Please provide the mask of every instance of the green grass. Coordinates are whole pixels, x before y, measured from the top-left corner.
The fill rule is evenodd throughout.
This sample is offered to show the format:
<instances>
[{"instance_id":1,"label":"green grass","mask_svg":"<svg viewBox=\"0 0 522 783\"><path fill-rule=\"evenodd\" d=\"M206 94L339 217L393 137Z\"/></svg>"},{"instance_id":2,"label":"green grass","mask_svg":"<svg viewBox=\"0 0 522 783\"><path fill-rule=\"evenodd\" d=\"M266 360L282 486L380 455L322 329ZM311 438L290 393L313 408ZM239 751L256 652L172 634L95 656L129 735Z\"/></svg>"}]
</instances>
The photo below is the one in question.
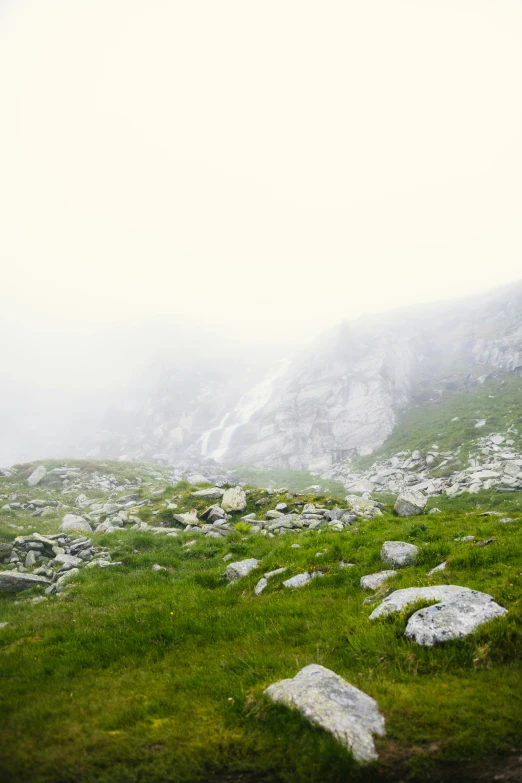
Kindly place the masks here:
<instances>
[{"instance_id":1,"label":"green grass","mask_svg":"<svg viewBox=\"0 0 522 783\"><path fill-rule=\"evenodd\" d=\"M95 537L97 544L110 547L113 558L124 562L121 568L84 570L67 592L35 605L25 599L37 592L0 599L0 621L10 622L0 633L0 779L20 783L153 783L207 781L330 781L390 779L427 780L445 763L470 764L522 750L522 492L503 496L492 493L430 500L443 514L399 520L391 512L340 533L311 531L268 539L238 531L221 541L184 534L175 539L131 530ZM367 594L358 587L361 576L384 568L378 557L383 540L408 540L422 549L416 566L401 570L388 590L419 585L453 583L488 592L510 612L466 639L428 650L408 641L402 636L409 612L372 623L367 619L373 607L362 603ZM337 742L290 710L270 704L262 693L266 685L293 675L308 663L324 664L375 698L386 720L387 737L377 742L381 761L363 771ZM236 560L254 556L262 561L260 568L230 588L225 581L223 556L230 552ZM319 567L326 575L293 592L284 588L281 581L297 573ZM0 540L17 534L5 522L28 523L27 516L19 512L0 516ZM255 597L254 587L263 572L287 565L289 571L270 580L264 594ZM478 517L481 510L494 507L519 521L502 526L495 517ZM480 539L496 538L496 544L482 548L453 539L470 534ZM184 509L192 503L189 490L177 487L167 490ZM56 530L58 519L30 520L42 531ZM448 559L448 570L428 579L427 570ZM247 510L260 508L254 504L264 493L252 489ZM0 478L0 493L16 483ZM263 509L271 508L283 498L274 495ZM338 569L340 560L355 563L355 568ZM167 571L151 572L154 562L166 567ZM190 538L197 538L194 547L182 546Z\"/></svg>"},{"instance_id":2,"label":"green grass","mask_svg":"<svg viewBox=\"0 0 522 783\"><path fill-rule=\"evenodd\" d=\"M306 492L310 486L321 486L321 493L336 498L344 498L347 492L342 483L332 480L320 479L317 475L305 470L289 470L277 468L269 468L244 465L230 465L241 479L253 485L266 487L279 488L285 487L292 492Z\"/></svg>"},{"instance_id":3,"label":"green grass","mask_svg":"<svg viewBox=\"0 0 522 783\"><path fill-rule=\"evenodd\" d=\"M400 418L394 431L382 446L371 454L354 460L354 468L365 469L380 459L388 458L399 451L429 450L436 444L440 451L454 451L461 447L461 458L466 459L470 449L480 437L496 432L505 432L510 426L519 431L510 435L515 441L515 447L522 452L522 377L507 373L474 388L443 392L442 397L436 402L410 407ZM486 419L486 425L478 429L474 426L478 419ZM454 417L459 417L459 421L451 422Z\"/></svg>"}]
</instances>

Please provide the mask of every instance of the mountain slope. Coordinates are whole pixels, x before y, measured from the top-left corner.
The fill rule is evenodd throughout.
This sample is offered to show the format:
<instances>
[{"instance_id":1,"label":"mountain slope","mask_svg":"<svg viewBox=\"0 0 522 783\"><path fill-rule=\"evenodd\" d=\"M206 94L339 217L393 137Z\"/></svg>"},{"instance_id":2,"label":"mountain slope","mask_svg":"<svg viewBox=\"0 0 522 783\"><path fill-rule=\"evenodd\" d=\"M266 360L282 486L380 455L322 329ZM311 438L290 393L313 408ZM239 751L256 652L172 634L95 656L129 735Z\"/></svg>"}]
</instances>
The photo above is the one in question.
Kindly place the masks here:
<instances>
[{"instance_id":1,"label":"mountain slope","mask_svg":"<svg viewBox=\"0 0 522 783\"><path fill-rule=\"evenodd\" d=\"M321 336L306 350L286 360L260 363L247 356L245 361L200 360L193 366L187 361L155 368L133 386L128 396L107 418L102 432L81 442L74 454L135 459L157 459L174 464L188 460L197 463L210 459L225 463L259 464L272 467L321 471L346 458L368 454L383 444L408 410L439 400L445 391L472 388L496 373L522 374L522 283L469 299L390 312L343 323Z\"/></svg>"}]
</instances>

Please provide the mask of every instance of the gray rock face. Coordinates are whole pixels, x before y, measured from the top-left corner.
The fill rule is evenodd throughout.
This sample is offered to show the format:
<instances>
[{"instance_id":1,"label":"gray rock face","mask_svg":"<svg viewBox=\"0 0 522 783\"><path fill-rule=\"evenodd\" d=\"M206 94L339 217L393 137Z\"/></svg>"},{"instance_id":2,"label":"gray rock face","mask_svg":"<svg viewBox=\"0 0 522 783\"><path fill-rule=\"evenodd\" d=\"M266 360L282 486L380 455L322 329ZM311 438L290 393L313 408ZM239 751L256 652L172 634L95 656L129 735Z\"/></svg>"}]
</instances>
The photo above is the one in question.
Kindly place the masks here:
<instances>
[{"instance_id":1,"label":"gray rock face","mask_svg":"<svg viewBox=\"0 0 522 783\"><path fill-rule=\"evenodd\" d=\"M393 577L397 576L397 571L385 570L369 575L363 576L360 581L361 588L375 590L386 581Z\"/></svg>"},{"instance_id":2,"label":"gray rock face","mask_svg":"<svg viewBox=\"0 0 522 783\"><path fill-rule=\"evenodd\" d=\"M51 581L41 576L36 576L32 574L20 573L15 571L0 572L0 593L17 593L31 588L37 586L48 586Z\"/></svg>"},{"instance_id":3,"label":"gray rock face","mask_svg":"<svg viewBox=\"0 0 522 783\"><path fill-rule=\"evenodd\" d=\"M247 504L246 495L240 486L235 487L237 488L232 488L226 491L222 497L221 506L224 511L228 513L245 510Z\"/></svg>"},{"instance_id":4,"label":"gray rock face","mask_svg":"<svg viewBox=\"0 0 522 783\"><path fill-rule=\"evenodd\" d=\"M405 542L395 541L385 541L382 547L380 555L382 560L386 563L396 568L400 568L410 565L418 554L419 550L417 546Z\"/></svg>"},{"instance_id":5,"label":"gray rock face","mask_svg":"<svg viewBox=\"0 0 522 783\"><path fill-rule=\"evenodd\" d=\"M260 561L253 558L249 558L242 561L231 563L226 567L226 576L230 583L234 583L248 574L259 565Z\"/></svg>"},{"instance_id":6,"label":"gray rock face","mask_svg":"<svg viewBox=\"0 0 522 783\"><path fill-rule=\"evenodd\" d=\"M397 514L402 517L407 517L417 515L424 513L428 499L419 491L413 490L408 490L403 492L398 496L394 507Z\"/></svg>"},{"instance_id":7,"label":"gray rock face","mask_svg":"<svg viewBox=\"0 0 522 783\"><path fill-rule=\"evenodd\" d=\"M36 486L42 481L46 474L46 469L42 464L36 468L27 480L28 485L32 487Z\"/></svg>"},{"instance_id":8,"label":"gray rock face","mask_svg":"<svg viewBox=\"0 0 522 783\"><path fill-rule=\"evenodd\" d=\"M280 681L268 687L264 692L272 701L296 708L310 721L326 730L350 750L359 762L369 762L377 758L373 735L385 736L385 722L374 699L353 686L329 669L316 664L312 664L303 668L294 678Z\"/></svg>"},{"instance_id":9,"label":"gray rock face","mask_svg":"<svg viewBox=\"0 0 522 783\"><path fill-rule=\"evenodd\" d=\"M85 521L82 517L72 514L66 514L63 518L62 522L59 528L59 532L75 531L92 533L92 529L89 523Z\"/></svg>"},{"instance_id":10,"label":"gray rock face","mask_svg":"<svg viewBox=\"0 0 522 783\"><path fill-rule=\"evenodd\" d=\"M418 610L409 618L404 635L425 647L469 635L478 627L488 621L507 614L507 610L497 604L490 595L455 585L441 585L417 588L408 588L396 591L386 598L370 615L370 620L401 611L410 604L420 601L437 601L437 603L427 608Z\"/></svg>"}]
</instances>

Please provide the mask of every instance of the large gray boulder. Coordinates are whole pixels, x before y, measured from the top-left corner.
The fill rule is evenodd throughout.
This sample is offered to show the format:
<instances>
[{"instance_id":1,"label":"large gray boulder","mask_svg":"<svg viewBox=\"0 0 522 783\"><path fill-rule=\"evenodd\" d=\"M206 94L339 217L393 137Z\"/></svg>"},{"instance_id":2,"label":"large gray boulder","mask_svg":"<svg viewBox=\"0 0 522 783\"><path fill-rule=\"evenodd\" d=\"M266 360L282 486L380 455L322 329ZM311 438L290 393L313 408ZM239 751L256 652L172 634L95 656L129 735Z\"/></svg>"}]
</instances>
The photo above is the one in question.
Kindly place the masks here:
<instances>
[{"instance_id":1,"label":"large gray boulder","mask_svg":"<svg viewBox=\"0 0 522 783\"><path fill-rule=\"evenodd\" d=\"M395 568L405 567L412 564L418 554L419 550L417 546L405 542L395 541L385 541L382 547L380 555L382 560L389 565Z\"/></svg>"},{"instance_id":2,"label":"large gray boulder","mask_svg":"<svg viewBox=\"0 0 522 783\"><path fill-rule=\"evenodd\" d=\"M27 480L28 485L32 487L36 486L42 481L46 474L46 469L42 464L33 471Z\"/></svg>"},{"instance_id":3,"label":"large gray boulder","mask_svg":"<svg viewBox=\"0 0 522 783\"><path fill-rule=\"evenodd\" d=\"M459 586L451 585L440 585L417 588L408 588L396 591L386 598L370 615L370 620L401 611L413 603L420 601L437 601L434 605L417 611L409 618L405 631L405 636L424 646L430 646L469 635L479 626L497 617L503 616L507 613L506 609L498 605L490 595Z\"/></svg>"},{"instance_id":4,"label":"large gray boulder","mask_svg":"<svg viewBox=\"0 0 522 783\"><path fill-rule=\"evenodd\" d=\"M302 715L331 734L353 753L356 760L360 762L368 762L378 759L372 735L385 736L385 722L374 699L350 684L332 671L320 665L312 664L305 667L292 679L288 679L277 682L267 688L264 693L274 702L297 708Z\"/></svg>"},{"instance_id":5,"label":"large gray boulder","mask_svg":"<svg viewBox=\"0 0 522 783\"><path fill-rule=\"evenodd\" d=\"M413 517L417 514L424 514L428 500L426 496L416 489L405 489L399 496L395 502L395 512L401 517Z\"/></svg>"},{"instance_id":6,"label":"large gray boulder","mask_svg":"<svg viewBox=\"0 0 522 783\"><path fill-rule=\"evenodd\" d=\"M89 523L80 516L73 514L66 514L63 518L58 532L63 532L74 531L91 533L92 529Z\"/></svg>"},{"instance_id":7,"label":"large gray boulder","mask_svg":"<svg viewBox=\"0 0 522 783\"><path fill-rule=\"evenodd\" d=\"M231 563L226 567L225 573L230 583L233 583L246 576L259 565L260 561L253 558L249 558L242 561Z\"/></svg>"},{"instance_id":8,"label":"large gray boulder","mask_svg":"<svg viewBox=\"0 0 522 783\"><path fill-rule=\"evenodd\" d=\"M247 504L246 495L243 489L239 486L226 490L222 498L221 505L222 509L227 513L239 511L243 511L246 507Z\"/></svg>"},{"instance_id":9,"label":"large gray boulder","mask_svg":"<svg viewBox=\"0 0 522 783\"><path fill-rule=\"evenodd\" d=\"M0 572L0 593L17 593L31 588L37 586L48 586L51 581L43 577L25 573L20 573L15 571Z\"/></svg>"}]
</instances>

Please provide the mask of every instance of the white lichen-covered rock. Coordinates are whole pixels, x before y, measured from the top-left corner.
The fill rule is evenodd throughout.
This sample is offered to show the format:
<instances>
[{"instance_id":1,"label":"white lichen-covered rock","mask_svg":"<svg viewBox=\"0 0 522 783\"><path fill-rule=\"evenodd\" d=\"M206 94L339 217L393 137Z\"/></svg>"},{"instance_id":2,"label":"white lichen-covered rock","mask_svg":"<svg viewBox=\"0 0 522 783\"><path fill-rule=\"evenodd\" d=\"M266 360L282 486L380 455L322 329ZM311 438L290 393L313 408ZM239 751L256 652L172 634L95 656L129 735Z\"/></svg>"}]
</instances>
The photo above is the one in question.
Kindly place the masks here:
<instances>
[{"instance_id":1,"label":"white lichen-covered rock","mask_svg":"<svg viewBox=\"0 0 522 783\"><path fill-rule=\"evenodd\" d=\"M354 757L360 762L369 762L377 758L373 735L385 736L385 722L374 699L362 691L353 686L329 669L316 664L305 666L293 679L288 679L277 682L267 688L264 693L274 702L297 708L302 715L331 734L353 753Z\"/></svg>"},{"instance_id":2,"label":"white lichen-covered rock","mask_svg":"<svg viewBox=\"0 0 522 783\"><path fill-rule=\"evenodd\" d=\"M66 514L63 518L59 528L59 532L75 531L92 533L92 529L89 523L80 516L73 514Z\"/></svg>"},{"instance_id":3,"label":"white lichen-covered rock","mask_svg":"<svg viewBox=\"0 0 522 783\"><path fill-rule=\"evenodd\" d=\"M227 513L239 511L243 511L246 507L247 504L246 495L243 489L239 486L226 490L222 498L221 505L222 509Z\"/></svg>"},{"instance_id":4,"label":"white lichen-covered rock","mask_svg":"<svg viewBox=\"0 0 522 783\"><path fill-rule=\"evenodd\" d=\"M399 517L407 517L424 513L428 499L418 490L409 489L400 493L396 500L394 508Z\"/></svg>"},{"instance_id":5,"label":"white lichen-covered rock","mask_svg":"<svg viewBox=\"0 0 522 783\"><path fill-rule=\"evenodd\" d=\"M246 576L259 565L260 561L253 558L249 558L242 561L233 562L228 565L225 572L230 583L233 583Z\"/></svg>"},{"instance_id":6,"label":"white lichen-covered rock","mask_svg":"<svg viewBox=\"0 0 522 783\"><path fill-rule=\"evenodd\" d=\"M51 581L43 577L25 573L20 573L15 571L0 572L0 593L17 593L31 588L37 586L48 586Z\"/></svg>"},{"instance_id":7,"label":"white lichen-covered rock","mask_svg":"<svg viewBox=\"0 0 522 783\"><path fill-rule=\"evenodd\" d=\"M360 581L361 588L375 590L382 584L389 579L397 576L397 572L392 570L385 570L369 575L363 576Z\"/></svg>"},{"instance_id":8,"label":"white lichen-covered rock","mask_svg":"<svg viewBox=\"0 0 522 783\"><path fill-rule=\"evenodd\" d=\"M43 465L39 465L31 474L27 480L27 484L32 487L36 486L42 481L46 474L46 469Z\"/></svg>"},{"instance_id":9,"label":"white lichen-covered rock","mask_svg":"<svg viewBox=\"0 0 522 783\"><path fill-rule=\"evenodd\" d=\"M451 585L441 585L417 588L408 588L396 591L386 598L370 615L370 620L403 610L409 605L421 601L437 601L434 605L417 611L409 618L405 631L405 636L424 646L428 646L469 635L479 626L497 617L503 616L507 613L506 609L498 605L490 595L459 586Z\"/></svg>"},{"instance_id":10,"label":"white lichen-covered rock","mask_svg":"<svg viewBox=\"0 0 522 783\"><path fill-rule=\"evenodd\" d=\"M395 568L408 566L414 561L419 552L418 546L399 541L385 541L382 547L380 555L382 560Z\"/></svg>"}]
</instances>

